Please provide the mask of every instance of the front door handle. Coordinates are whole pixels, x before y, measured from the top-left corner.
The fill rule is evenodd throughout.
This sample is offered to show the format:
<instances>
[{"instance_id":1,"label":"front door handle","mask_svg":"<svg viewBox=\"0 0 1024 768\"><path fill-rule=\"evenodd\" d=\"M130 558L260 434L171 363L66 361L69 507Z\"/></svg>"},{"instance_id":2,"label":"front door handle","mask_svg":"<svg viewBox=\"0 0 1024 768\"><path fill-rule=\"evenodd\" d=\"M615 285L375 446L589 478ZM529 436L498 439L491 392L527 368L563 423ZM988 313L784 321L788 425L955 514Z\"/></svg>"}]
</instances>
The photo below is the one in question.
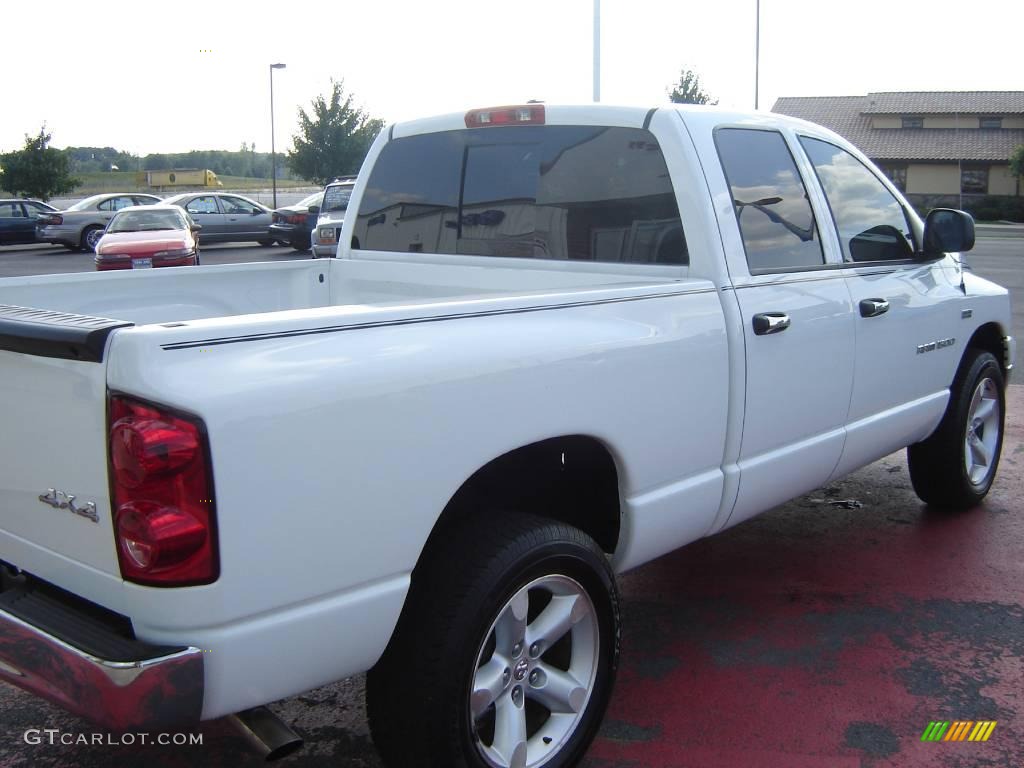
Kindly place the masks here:
<instances>
[{"instance_id":1,"label":"front door handle","mask_svg":"<svg viewBox=\"0 0 1024 768\"><path fill-rule=\"evenodd\" d=\"M778 312L769 312L767 313L760 313L753 316L752 323L755 335L768 335L778 333L787 329L790 325L790 317L784 313Z\"/></svg>"},{"instance_id":2,"label":"front door handle","mask_svg":"<svg viewBox=\"0 0 1024 768\"><path fill-rule=\"evenodd\" d=\"M872 298L870 299L864 299L859 302L859 310L862 317L868 318L878 316L885 313L889 310L889 301L882 299Z\"/></svg>"}]
</instances>

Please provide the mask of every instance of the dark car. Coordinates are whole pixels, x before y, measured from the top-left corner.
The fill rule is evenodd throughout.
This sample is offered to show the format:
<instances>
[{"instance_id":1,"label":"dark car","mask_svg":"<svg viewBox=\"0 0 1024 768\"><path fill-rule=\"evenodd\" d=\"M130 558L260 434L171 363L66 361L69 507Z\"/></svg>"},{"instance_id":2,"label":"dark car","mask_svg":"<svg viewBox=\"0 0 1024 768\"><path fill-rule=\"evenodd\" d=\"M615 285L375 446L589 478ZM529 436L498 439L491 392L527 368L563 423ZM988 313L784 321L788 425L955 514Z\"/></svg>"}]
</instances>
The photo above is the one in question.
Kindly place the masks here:
<instances>
[{"instance_id":1,"label":"dark car","mask_svg":"<svg viewBox=\"0 0 1024 768\"><path fill-rule=\"evenodd\" d=\"M268 235L268 228L271 223L271 209L241 195L218 192L192 192L179 194L164 200L164 204L177 205L186 210L192 219L203 227L200 237L200 243L255 241L264 246L272 246L276 239Z\"/></svg>"},{"instance_id":2,"label":"dark car","mask_svg":"<svg viewBox=\"0 0 1024 768\"><path fill-rule=\"evenodd\" d=\"M0 201L0 245L36 243L36 226L38 218L57 210L52 206L39 201L20 199L5 199Z\"/></svg>"},{"instance_id":3,"label":"dark car","mask_svg":"<svg viewBox=\"0 0 1024 768\"><path fill-rule=\"evenodd\" d=\"M297 250L308 250L311 246L311 235L317 220L324 193L320 190L294 205L278 208L272 212L272 222L269 227L269 233L274 240L287 244Z\"/></svg>"}]
</instances>

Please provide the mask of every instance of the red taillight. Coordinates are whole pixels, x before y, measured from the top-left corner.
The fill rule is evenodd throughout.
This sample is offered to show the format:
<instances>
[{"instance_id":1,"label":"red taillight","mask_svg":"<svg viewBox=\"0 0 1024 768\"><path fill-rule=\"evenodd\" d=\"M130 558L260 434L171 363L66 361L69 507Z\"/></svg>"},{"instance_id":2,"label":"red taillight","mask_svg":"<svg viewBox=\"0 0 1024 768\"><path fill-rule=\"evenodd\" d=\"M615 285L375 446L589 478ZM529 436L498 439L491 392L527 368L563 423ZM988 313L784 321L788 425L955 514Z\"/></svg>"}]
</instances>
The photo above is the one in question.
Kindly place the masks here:
<instances>
[{"instance_id":1,"label":"red taillight","mask_svg":"<svg viewBox=\"0 0 1024 768\"><path fill-rule=\"evenodd\" d=\"M470 110L465 117L466 128L483 127L497 125L512 125L545 124L545 109L543 104L530 104L519 106L508 106Z\"/></svg>"},{"instance_id":2,"label":"red taillight","mask_svg":"<svg viewBox=\"0 0 1024 768\"><path fill-rule=\"evenodd\" d=\"M63 219L62 215L58 214L50 214L40 219L42 225L59 225L63 223Z\"/></svg>"},{"instance_id":3,"label":"red taillight","mask_svg":"<svg viewBox=\"0 0 1024 768\"><path fill-rule=\"evenodd\" d=\"M307 218L307 214L300 213L298 214L293 214L285 216L285 221L291 224L300 225L305 223Z\"/></svg>"},{"instance_id":4,"label":"red taillight","mask_svg":"<svg viewBox=\"0 0 1024 768\"><path fill-rule=\"evenodd\" d=\"M213 492L209 452L200 420L120 396L111 396L109 405L110 435L110 458L114 505L114 528L122 577L128 581L156 586L181 586L209 583L216 580L219 574Z\"/></svg>"}]
</instances>

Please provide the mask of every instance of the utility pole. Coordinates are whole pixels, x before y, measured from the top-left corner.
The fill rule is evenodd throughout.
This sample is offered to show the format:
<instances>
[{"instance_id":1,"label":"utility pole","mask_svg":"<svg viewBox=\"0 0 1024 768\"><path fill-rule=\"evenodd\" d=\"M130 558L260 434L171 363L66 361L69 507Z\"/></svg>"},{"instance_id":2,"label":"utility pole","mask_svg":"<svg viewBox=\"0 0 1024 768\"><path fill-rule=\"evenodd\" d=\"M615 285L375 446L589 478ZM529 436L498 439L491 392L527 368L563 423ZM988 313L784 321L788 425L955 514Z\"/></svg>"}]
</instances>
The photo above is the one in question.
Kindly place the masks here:
<instances>
[{"instance_id":1,"label":"utility pole","mask_svg":"<svg viewBox=\"0 0 1024 768\"><path fill-rule=\"evenodd\" d=\"M282 69L287 66L282 63L270 64L270 104L272 148L272 184L273 208L277 209L276 190L276 157L274 131L274 112L273 89L273 74L275 69Z\"/></svg>"}]
</instances>

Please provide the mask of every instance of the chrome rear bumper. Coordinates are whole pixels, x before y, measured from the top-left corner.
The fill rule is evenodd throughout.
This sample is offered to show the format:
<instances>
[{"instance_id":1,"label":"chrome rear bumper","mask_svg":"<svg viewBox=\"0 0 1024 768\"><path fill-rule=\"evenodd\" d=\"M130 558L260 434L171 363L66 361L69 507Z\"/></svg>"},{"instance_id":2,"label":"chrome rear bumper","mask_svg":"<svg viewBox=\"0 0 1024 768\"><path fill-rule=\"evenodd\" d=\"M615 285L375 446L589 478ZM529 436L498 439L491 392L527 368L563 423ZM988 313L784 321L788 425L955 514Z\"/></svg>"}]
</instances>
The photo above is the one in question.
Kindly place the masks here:
<instances>
[{"instance_id":1,"label":"chrome rear bumper","mask_svg":"<svg viewBox=\"0 0 1024 768\"><path fill-rule=\"evenodd\" d=\"M103 637L104 630L84 616L78 625L72 620L68 625L72 631L77 625L83 634L80 643L72 636L59 637L37 625L17 608L5 604L0 610L0 678L109 730L158 729L172 725L186 725L198 722L202 708L204 680L202 651L193 647L176 648L153 646L114 635ZM95 648L104 645L122 649L125 660L103 658L78 646ZM59 607L51 618L56 621L66 621Z\"/></svg>"}]
</instances>

